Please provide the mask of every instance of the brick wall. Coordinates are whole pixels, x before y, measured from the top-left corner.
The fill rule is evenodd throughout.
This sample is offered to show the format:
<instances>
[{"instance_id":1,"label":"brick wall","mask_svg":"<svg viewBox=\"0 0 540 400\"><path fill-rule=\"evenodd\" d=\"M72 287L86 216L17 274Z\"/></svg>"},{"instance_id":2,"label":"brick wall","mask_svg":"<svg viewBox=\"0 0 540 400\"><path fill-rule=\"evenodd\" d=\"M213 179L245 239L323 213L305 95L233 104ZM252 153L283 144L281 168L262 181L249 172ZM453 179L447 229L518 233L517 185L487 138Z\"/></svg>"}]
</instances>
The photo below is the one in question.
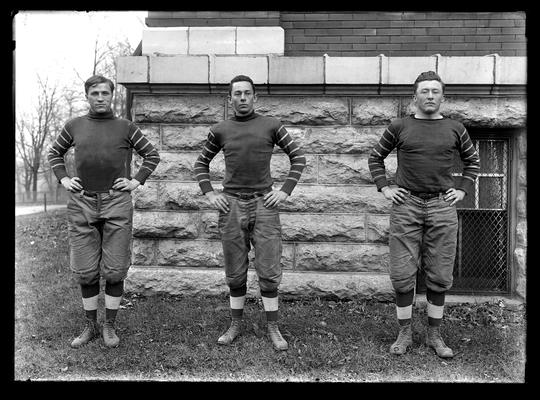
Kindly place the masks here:
<instances>
[{"instance_id":1,"label":"brick wall","mask_svg":"<svg viewBox=\"0 0 540 400\"><path fill-rule=\"evenodd\" d=\"M267 12L263 11L213 12L150 12L146 21L148 27L179 26L281 26L285 32L285 56L316 56L326 54L333 56L375 56L381 54L388 56L424 56L436 54L451 56L474 56L496 53L502 56L526 56L526 18L524 12L329 12Z\"/></svg>"}]
</instances>

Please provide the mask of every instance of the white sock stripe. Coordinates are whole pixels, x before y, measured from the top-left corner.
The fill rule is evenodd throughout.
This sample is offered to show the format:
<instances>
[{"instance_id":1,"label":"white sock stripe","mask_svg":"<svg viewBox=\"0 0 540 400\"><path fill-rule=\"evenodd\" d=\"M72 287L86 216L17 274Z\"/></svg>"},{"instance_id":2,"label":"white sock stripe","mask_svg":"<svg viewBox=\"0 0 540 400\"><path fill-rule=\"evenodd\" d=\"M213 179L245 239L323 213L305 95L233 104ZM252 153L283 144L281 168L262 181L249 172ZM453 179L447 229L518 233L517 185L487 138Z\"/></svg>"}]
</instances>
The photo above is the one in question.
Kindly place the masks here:
<instances>
[{"instance_id":1,"label":"white sock stripe","mask_svg":"<svg viewBox=\"0 0 540 400\"><path fill-rule=\"evenodd\" d=\"M105 307L109 309L115 310L119 309L120 304L121 302L122 296L111 296L107 294L105 294Z\"/></svg>"},{"instance_id":2,"label":"white sock stripe","mask_svg":"<svg viewBox=\"0 0 540 400\"><path fill-rule=\"evenodd\" d=\"M278 309L278 297L269 298L267 297L261 296L265 312L266 311L277 311Z\"/></svg>"},{"instance_id":3,"label":"white sock stripe","mask_svg":"<svg viewBox=\"0 0 540 400\"><path fill-rule=\"evenodd\" d=\"M400 319L410 319L412 316L412 305L411 305L404 307L400 307L396 306L396 310L397 318Z\"/></svg>"},{"instance_id":4,"label":"white sock stripe","mask_svg":"<svg viewBox=\"0 0 540 400\"><path fill-rule=\"evenodd\" d=\"M243 296L236 297L230 296L230 305L231 309L243 309L244 307L246 297L245 295Z\"/></svg>"},{"instance_id":5,"label":"white sock stripe","mask_svg":"<svg viewBox=\"0 0 540 400\"><path fill-rule=\"evenodd\" d=\"M89 311L97 310L98 306L98 299L99 295L95 295L95 296L88 298L82 298L83 305L83 309Z\"/></svg>"},{"instance_id":6,"label":"white sock stripe","mask_svg":"<svg viewBox=\"0 0 540 400\"><path fill-rule=\"evenodd\" d=\"M437 306L430 303L428 303L427 306L427 311L428 317L429 317L437 319L441 319L443 318L444 306Z\"/></svg>"}]
</instances>

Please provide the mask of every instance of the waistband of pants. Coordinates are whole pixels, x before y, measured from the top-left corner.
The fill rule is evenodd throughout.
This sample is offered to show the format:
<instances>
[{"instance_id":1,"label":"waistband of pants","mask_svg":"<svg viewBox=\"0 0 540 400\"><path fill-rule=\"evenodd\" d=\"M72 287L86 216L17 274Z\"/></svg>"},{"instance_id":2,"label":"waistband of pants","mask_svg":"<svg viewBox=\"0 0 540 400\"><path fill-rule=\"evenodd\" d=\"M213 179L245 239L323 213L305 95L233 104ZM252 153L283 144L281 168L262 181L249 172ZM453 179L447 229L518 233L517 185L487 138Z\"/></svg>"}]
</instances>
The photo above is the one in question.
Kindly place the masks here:
<instances>
[{"instance_id":1,"label":"waistband of pants","mask_svg":"<svg viewBox=\"0 0 540 400\"><path fill-rule=\"evenodd\" d=\"M236 198L242 200L250 200L255 198L264 196L265 195L270 192L268 189L267 191L257 192L259 191L253 192L236 192L224 191L225 194Z\"/></svg>"},{"instance_id":2,"label":"waistband of pants","mask_svg":"<svg viewBox=\"0 0 540 400\"><path fill-rule=\"evenodd\" d=\"M111 195L113 194L113 190L111 188L110 190L101 192L99 191L93 191L81 190L79 193L82 195L95 198L99 197L99 195L104 195L108 194Z\"/></svg>"},{"instance_id":3,"label":"waistband of pants","mask_svg":"<svg viewBox=\"0 0 540 400\"><path fill-rule=\"evenodd\" d=\"M418 197L424 200L430 199L438 197L443 194L445 193L441 192L418 192L406 189L409 193L410 194L416 197Z\"/></svg>"}]
</instances>

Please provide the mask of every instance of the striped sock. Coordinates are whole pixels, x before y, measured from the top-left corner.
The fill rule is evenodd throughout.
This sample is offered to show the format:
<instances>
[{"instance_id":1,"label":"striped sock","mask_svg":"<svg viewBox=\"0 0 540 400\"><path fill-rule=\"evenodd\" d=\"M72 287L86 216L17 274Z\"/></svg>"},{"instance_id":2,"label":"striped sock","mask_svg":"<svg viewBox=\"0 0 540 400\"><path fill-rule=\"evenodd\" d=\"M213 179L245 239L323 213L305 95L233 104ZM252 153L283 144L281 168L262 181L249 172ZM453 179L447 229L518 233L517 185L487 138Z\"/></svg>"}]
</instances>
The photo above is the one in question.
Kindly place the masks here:
<instances>
[{"instance_id":1,"label":"striped sock","mask_svg":"<svg viewBox=\"0 0 540 400\"><path fill-rule=\"evenodd\" d=\"M431 326L437 327L441 325L444 311L445 296L445 292L435 292L427 288L426 295L427 302L428 325Z\"/></svg>"},{"instance_id":2,"label":"striped sock","mask_svg":"<svg viewBox=\"0 0 540 400\"><path fill-rule=\"evenodd\" d=\"M413 304L415 290L414 289L408 292L402 293L396 292L396 313L399 325L402 326L407 325L411 323L412 315L412 302Z\"/></svg>"},{"instance_id":3,"label":"striped sock","mask_svg":"<svg viewBox=\"0 0 540 400\"><path fill-rule=\"evenodd\" d=\"M108 320L114 321L121 303L123 292L123 281L112 284L106 281L105 290L105 319Z\"/></svg>"},{"instance_id":4,"label":"striped sock","mask_svg":"<svg viewBox=\"0 0 540 400\"><path fill-rule=\"evenodd\" d=\"M230 299L229 297L230 303L231 315L232 319L242 319L246 296L247 288L246 284L245 284L238 288L230 288Z\"/></svg>"},{"instance_id":5,"label":"striped sock","mask_svg":"<svg viewBox=\"0 0 540 400\"><path fill-rule=\"evenodd\" d=\"M277 290L275 291L265 292L261 291L261 297L267 320L268 321L278 321L278 310L279 306L278 295Z\"/></svg>"},{"instance_id":6,"label":"striped sock","mask_svg":"<svg viewBox=\"0 0 540 400\"><path fill-rule=\"evenodd\" d=\"M99 281L97 283L90 285L80 285L81 289L83 308L85 312L86 317L93 320L97 320L97 313L99 293L100 290Z\"/></svg>"}]
</instances>

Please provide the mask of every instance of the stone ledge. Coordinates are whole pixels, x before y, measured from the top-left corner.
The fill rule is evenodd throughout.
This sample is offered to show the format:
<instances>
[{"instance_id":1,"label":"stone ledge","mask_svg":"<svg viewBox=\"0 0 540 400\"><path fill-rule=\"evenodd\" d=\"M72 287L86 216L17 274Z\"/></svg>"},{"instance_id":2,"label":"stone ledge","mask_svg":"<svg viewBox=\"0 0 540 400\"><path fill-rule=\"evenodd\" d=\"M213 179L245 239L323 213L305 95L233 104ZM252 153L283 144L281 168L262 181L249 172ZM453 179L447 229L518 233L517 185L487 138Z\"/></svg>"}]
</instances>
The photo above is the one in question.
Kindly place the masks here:
<instances>
[{"instance_id":1,"label":"stone ledge","mask_svg":"<svg viewBox=\"0 0 540 400\"><path fill-rule=\"evenodd\" d=\"M346 273L305 273L284 271L282 281L279 288L280 298L291 299L305 297L327 297L343 299L362 298L383 301L392 301L394 296L390 280L387 274ZM223 269L201 269L179 268L145 267L134 265L130 268L126 281L126 293L136 293L147 296L162 294L194 296L212 296L227 295L229 291L225 281ZM255 271L248 270L247 297L260 297L257 278Z\"/></svg>"},{"instance_id":2,"label":"stone ledge","mask_svg":"<svg viewBox=\"0 0 540 400\"><path fill-rule=\"evenodd\" d=\"M199 56L185 54L179 60L184 60L186 66L176 63L179 69L170 71L164 70L157 76L146 76L146 66L159 56L137 56L119 57L117 79L120 84L147 83L189 83L226 84L241 70L242 74L256 77L257 83L273 85L295 84L303 85L406 85L410 88L419 72L433 69L440 74L444 82L449 85L525 85L527 81L527 57L502 57L495 54L487 56L443 56L439 55L427 57L332 57L325 56L317 57L294 57L260 54L255 57L244 55L228 55L227 60L232 66L224 65L221 57L210 57L209 66L196 71L190 70L199 68L198 63L190 63L190 58ZM196 76L191 83L188 78L180 76L180 71L187 76ZM238 58L240 66L233 64L236 58ZM207 78L201 82L199 77L203 77L207 74ZM209 69L215 72L208 74Z\"/></svg>"}]
</instances>

